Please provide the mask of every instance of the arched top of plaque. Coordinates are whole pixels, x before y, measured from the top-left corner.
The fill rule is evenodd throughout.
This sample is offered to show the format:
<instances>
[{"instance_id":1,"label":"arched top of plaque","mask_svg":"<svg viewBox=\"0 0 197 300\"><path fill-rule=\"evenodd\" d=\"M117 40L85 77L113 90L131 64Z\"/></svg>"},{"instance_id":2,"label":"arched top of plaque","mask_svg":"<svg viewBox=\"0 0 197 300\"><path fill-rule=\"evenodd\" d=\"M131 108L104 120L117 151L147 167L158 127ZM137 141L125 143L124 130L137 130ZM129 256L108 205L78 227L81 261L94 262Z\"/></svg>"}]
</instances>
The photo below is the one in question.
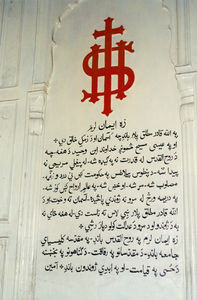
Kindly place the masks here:
<instances>
[{"instance_id":1,"label":"arched top of plaque","mask_svg":"<svg viewBox=\"0 0 197 300\"><path fill-rule=\"evenodd\" d=\"M139 119L144 122L144 126L151 123L155 126L155 118L150 117L150 112L154 111L158 116L162 103L162 111L159 122L165 122L164 115L168 113L169 105L174 107L171 111L176 110L178 99L177 87L174 72L174 68L170 56L171 34L169 30L170 15L162 7L161 1L145 1L141 0L134 3L130 1L124 1L124 5L120 5L120 1L116 0L100 1L75 1L68 5L62 13L53 31L53 69L50 79L50 89L47 115L49 119L53 118L57 111L59 122L65 124L68 117L72 119L80 115L76 120L79 126L83 123L87 125L96 118L105 119L107 115L111 119L119 117L128 117L133 124ZM104 28L104 19L113 18L113 27L117 28L122 25L125 29L123 35L119 34L114 35L111 47L118 47L117 42L124 41L133 42L132 47L133 53L124 53L124 66L133 71L132 77L125 72L120 73L118 68L120 56L118 56L118 51L111 51L109 65L106 65L106 57L105 45L104 38L95 39L93 35L94 31L101 32ZM97 70L91 74L87 74L87 65L91 70L94 59L90 56L86 63L85 59L95 43L100 47ZM115 92L120 89L125 98L120 100ZM97 88L97 95L93 98L87 98ZM106 108L106 97L110 98L110 107ZM174 113L170 116L174 122ZM124 91L126 85L131 87ZM158 19L153 22L156 14ZM65 125L70 130L70 124ZM85 99L84 104L80 101ZM107 80L106 72L109 76Z\"/></svg>"}]
</instances>

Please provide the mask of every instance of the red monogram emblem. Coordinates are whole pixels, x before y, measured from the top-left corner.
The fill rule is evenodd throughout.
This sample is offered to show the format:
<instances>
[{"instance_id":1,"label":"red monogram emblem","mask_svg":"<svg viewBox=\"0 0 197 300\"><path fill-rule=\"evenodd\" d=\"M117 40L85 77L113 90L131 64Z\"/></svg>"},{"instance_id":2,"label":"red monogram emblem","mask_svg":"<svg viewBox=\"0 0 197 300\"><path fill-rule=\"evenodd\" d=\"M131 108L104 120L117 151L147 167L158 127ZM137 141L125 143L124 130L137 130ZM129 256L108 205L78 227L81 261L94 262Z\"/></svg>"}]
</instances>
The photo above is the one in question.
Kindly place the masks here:
<instances>
[{"instance_id":1,"label":"red monogram emblem","mask_svg":"<svg viewBox=\"0 0 197 300\"><path fill-rule=\"evenodd\" d=\"M84 90L82 91L84 95L83 99L80 101L84 102L87 98L90 102L95 103L100 100L98 96L104 96L104 110L101 112L107 116L112 112L111 105L111 95L116 94L116 98L121 100L126 97L125 92L127 90L133 85L135 77L133 70L126 66L125 65L125 54L126 50L131 53L135 51L132 48L133 40L128 45L126 41L121 40L117 43L115 47L112 46L112 35L117 34L123 34L124 28L125 27L121 26L116 28L112 28L113 18L108 17L105 21L105 30L99 31L95 30L93 34L94 38L105 37L105 48L101 49L101 45L96 44L90 48L93 50L84 58L83 62L83 66L84 72L88 75L92 77L92 92L90 93ZM98 92L98 77L104 76L104 92ZM118 51L118 66L112 66L112 51ZM118 75L118 86L116 90L112 90L112 75ZM104 67L99 67L99 53L104 53ZM89 60L92 59L91 68L89 65ZM125 75L127 75L127 81L125 84Z\"/></svg>"}]
</instances>

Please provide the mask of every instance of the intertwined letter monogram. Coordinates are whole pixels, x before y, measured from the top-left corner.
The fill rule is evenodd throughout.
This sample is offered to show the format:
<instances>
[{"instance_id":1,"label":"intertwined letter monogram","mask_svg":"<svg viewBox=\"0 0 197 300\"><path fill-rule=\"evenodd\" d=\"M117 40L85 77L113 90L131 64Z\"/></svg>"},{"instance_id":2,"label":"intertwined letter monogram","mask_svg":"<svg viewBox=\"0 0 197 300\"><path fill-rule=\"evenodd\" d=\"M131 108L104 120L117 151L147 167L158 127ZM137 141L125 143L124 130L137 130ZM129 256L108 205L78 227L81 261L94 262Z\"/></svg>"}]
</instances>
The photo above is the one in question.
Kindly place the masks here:
<instances>
[{"instance_id":1,"label":"intertwined letter monogram","mask_svg":"<svg viewBox=\"0 0 197 300\"><path fill-rule=\"evenodd\" d=\"M84 58L83 62L83 66L84 72L88 75L92 77L92 92L90 93L84 90L82 91L84 95L83 99L80 101L84 102L87 98L90 102L95 103L100 100L98 96L104 96L104 110L101 112L107 116L112 112L111 105L111 95L117 94L116 98L121 100L126 97L125 92L127 90L134 84L135 76L133 70L125 66L125 54L126 50L132 53L134 51L132 48L133 41L127 44L128 42L121 40L115 44L118 46L112 47L112 36L115 34L123 34L124 28L125 27L121 26L116 28L112 28L113 18L108 17L105 21L105 30L99 31L95 30L93 34L94 38L105 37L105 46L102 50L101 45L96 44L90 48L93 50ZM98 77L104 76L104 92L98 92ZM112 51L118 51L118 66L112 66ZM112 90L112 75L118 75L118 86L116 90ZM99 54L104 52L104 67L99 67ZM92 59L92 67L89 66L89 60ZM125 84L125 75L127 75L127 81Z\"/></svg>"}]
</instances>

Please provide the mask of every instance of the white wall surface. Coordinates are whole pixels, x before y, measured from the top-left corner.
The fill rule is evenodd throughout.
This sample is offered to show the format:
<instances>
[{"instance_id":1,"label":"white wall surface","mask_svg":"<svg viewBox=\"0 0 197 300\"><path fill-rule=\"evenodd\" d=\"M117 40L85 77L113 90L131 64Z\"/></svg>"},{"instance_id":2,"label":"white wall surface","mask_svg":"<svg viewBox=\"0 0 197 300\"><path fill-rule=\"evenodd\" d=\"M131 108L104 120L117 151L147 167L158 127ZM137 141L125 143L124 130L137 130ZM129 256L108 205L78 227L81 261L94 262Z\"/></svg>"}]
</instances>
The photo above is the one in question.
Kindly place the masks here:
<instances>
[{"instance_id":1,"label":"white wall surface","mask_svg":"<svg viewBox=\"0 0 197 300\"><path fill-rule=\"evenodd\" d=\"M143 300L148 298L161 300L172 299L196 300L196 183L196 74L197 68L196 49L197 45L196 24L197 0L176 0L103 1L89 0L83 1L53 0L2 0L0 4L0 152L0 185L1 189L0 212L0 299L4 300L87 299L136 299ZM70 134L82 134L93 121L102 122L106 119L101 115L102 101L92 105L88 102L80 103L82 89L90 90L90 81L83 72L81 65L84 57L90 51L89 47L93 45L94 41L91 35L95 29L101 30L104 24L103 20L109 16L114 17L116 26L122 25L126 28L124 39L128 41L133 40L135 52L128 56L126 62L134 70L136 78L133 86L121 103L117 99L112 102L114 111L110 117L112 121L126 118L130 130L156 129L160 127L174 128L179 133L179 157L178 166L180 173L180 220L181 228L180 259L181 269L180 276L165 280L145 279L131 279L127 276L114 278L100 279L95 276L90 277L70 276L65 280L65 276L48 274L41 268L43 261L40 247L40 241L44 234L59 230L58 224L47 228L41 215L42 209L41 196L44 153L54 138ZM91 281L91 286L86 284Z\"/></svg>"}]
</instances>

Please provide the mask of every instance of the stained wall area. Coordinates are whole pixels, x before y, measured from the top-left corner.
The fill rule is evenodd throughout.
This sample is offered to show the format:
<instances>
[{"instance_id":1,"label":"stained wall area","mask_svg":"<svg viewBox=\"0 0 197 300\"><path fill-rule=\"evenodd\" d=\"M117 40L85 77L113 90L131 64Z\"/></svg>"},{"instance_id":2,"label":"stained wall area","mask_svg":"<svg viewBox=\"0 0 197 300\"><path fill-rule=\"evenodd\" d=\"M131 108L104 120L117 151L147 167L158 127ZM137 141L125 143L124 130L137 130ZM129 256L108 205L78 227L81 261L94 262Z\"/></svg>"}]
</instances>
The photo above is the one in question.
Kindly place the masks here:
<instances>
[{"instance_id":1,"label":"stained wall area","mask_svg":"<svg viewBox=\"0 0 197 300\"><path fill-rule=\"evenodd\" d=\"M80 0L76 1L60 0L2 0L0 4L0 148L0 184L1 190L0 213L0 300L21 299L67 299L94 299L137 299L144 299L147 291L152 299L169 299L169 295L173 295L173 299L196 300L196 159L196 119L197 25L196 27L197 0L169 0L111 1ZM53 142L72 135L80 137L87 133L88 128L95 123L101 127L107 119L108 125L126 122L128 132L141 132L146 129L152 132L161 129L172 129L178 133L178 159L172 167L179 171L178 188L172 188L180 200L178 204L179 215L177 220L180 226L179 233L179 274L166 280L152 277L143 279L131 277L127 274L101 276L94 274L64 274L46 271L46 266L52 264L58 260L54 255L43 255L44 249L41 244L46 236L54 240L62 233L69 235L80 234L76 229L79 224L60 219L48 221L42 213L49 213L54 207L45 206L43 202L45 183L43 177L48 175L44 163L48 159L57 163L56 157L48 158L46 152L58 151ZM122 40L133 41L133 53L126 55L125 62L135 73L135 82L123 101L112 99L113 112L107 117L101 113L103 109L103 99L95 103L81 102L83 89L90 91L92 79L83 72L82 62L95 42L100 42L104 48L103 40L95 41L92 34L95 30L104 30L104 20L108 17L114 18L113 26L117 27L122 25L126 28L123 36L116 36L114 42ZM92 258L80 257L81 264L90 263ZM98 260L101 266L110 262L107 257L104 262ZM121 211L124 207L114 206ZM103 87L103 82L99 82L99 87ZM73 266L78 262L73 258ZM116 86L116 77L112 84ZM87 288L87 281L92 284ZM115 56L112 62L117 63ZM174 141L162 140L165 143ZM69 165L74 157L70 157ZM66 258L66 263L72 263ZM111 168L111 172L118 171ZM117 130L116 134L122 133Z\"/></svg>"}]
</instances>

